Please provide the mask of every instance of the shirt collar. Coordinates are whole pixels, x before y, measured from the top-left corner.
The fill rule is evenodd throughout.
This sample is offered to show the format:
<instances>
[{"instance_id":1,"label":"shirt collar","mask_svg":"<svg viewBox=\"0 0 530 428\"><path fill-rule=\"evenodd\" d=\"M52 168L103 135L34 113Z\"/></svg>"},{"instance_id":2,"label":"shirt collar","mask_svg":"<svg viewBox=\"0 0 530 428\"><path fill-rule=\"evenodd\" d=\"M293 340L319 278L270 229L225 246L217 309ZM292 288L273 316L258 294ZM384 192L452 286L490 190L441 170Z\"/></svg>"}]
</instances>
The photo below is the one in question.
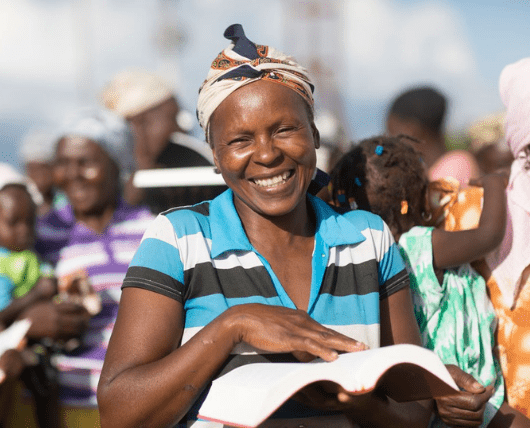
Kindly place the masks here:
<instances>
[{"instance_id":1,"label":"shirt collar","mask_svg":"<svg viewBox=\"0 0 530 428\"><path fill-rule=\"evenodd\" d=\"M211 257L215 258L228 251L253 251L253 248L244 230L240 219L233 202L233 191L229 188L211 202L209 212L212 241L211 252ZM324 242L330 247L359 243L366 239L355 226L342 215L336 212L327 204L317 197L307 194L308 199L315 212L317 225L316 234L320 235Z\"/></svg>"},{"instance_id":2,"label":"shirt collar","mask_svg":"<svg viewBox=\"0 0 530 428\"><path fill-rule=\"evenodd\" d=\"M348 220L345 215L337 212L325 202L318 197L308 194L308 198L313 208L316 215L317 230L316 232L323 240L328 247L333 247L343 245L355 244L363 241L366 239L352 221Z\"/></svg>"}]
</instances>

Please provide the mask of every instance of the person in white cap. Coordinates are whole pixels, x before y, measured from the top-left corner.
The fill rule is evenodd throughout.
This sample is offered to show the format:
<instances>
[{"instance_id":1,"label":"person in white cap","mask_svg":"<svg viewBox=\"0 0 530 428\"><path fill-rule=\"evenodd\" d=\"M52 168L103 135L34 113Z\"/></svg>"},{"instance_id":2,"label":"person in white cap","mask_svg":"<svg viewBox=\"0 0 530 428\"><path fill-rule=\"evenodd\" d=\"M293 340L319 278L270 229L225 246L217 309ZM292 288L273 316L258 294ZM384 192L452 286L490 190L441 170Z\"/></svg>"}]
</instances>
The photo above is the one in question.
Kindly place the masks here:
<instances>
[{"instance_id":1,"label":"person in white cap","mask_svg":"<svg viewBox=\"0 0 530 428\"><path fill-rule=\"evenodd\" d=\"M213 164L205 143L195 139L184 133L184 125L182 119L186 114L180 107L172 86L156 74L142 70L125 70L115 75L102 91L100 97L102 104L128 121L135 135L134 155L137 169L174 168L194 166L209 166ZM197 199L188 188L160 188L144 190L128 185L125 189L125 199L132 204L145 203L156 214L174 206L199 202L203 197ZM183 144L193 139L193 144ZM211 195L213 197L220 193L220 190Z\"/></svg>"}]
</instances>

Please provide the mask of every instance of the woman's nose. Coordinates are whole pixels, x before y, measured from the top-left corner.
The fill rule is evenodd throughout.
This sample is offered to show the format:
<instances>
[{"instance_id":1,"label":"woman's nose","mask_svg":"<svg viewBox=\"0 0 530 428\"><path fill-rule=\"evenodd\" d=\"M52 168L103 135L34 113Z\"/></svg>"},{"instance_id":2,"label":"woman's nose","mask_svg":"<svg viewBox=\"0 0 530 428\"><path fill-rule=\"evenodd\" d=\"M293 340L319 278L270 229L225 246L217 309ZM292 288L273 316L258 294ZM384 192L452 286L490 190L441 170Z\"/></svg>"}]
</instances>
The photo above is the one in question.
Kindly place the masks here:
<instances>
[{"instance_id":1,"label":"woman's nose","mask_svg":"<svg viewBox=\"0 0 530 428\"><path fill-rule=\"evenodd\" d=\"M254 153L254 157L255 161L264 164L270 164L277 160L281 155L281 150L277 146L273 138L269 136L263 136L256 139L256 147Z\"/></svg>"},{"instance_id":2,"label":"woman's nose","mask_svg":"<svg viewBox=\"0 0 530 428\"><path fill-rule=\"evenodd\" d=\"M69 162L65 167L65 177L67 180L71 180L79 178L81 175L81 169L80 165L76 162Z\"/></svg>"}]
</instances>

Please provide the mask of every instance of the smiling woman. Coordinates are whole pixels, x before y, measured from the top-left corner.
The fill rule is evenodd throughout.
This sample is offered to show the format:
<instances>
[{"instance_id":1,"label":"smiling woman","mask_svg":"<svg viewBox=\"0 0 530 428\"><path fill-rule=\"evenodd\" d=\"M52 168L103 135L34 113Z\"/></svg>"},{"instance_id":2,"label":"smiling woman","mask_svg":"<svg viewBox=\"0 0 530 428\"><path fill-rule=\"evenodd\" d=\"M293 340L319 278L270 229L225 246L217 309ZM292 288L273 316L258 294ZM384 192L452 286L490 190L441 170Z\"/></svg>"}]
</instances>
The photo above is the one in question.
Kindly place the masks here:
<instances>
[{"instance_id":1,"label":"smiling woman","mask_svg":"<svg viewBox=\"0 0 530 428\"><path fill-rule=\"evenodd\" d=\"M224 35L233 41L214 61L199 94L198 117L213 150L214 162L230 189L214 199L192 206L173 209L159 215L145 234L124 281L118 317L108 349L98 391L102 427L164 426L206 426L196 416L213 379L238 366L259 361L308 361L317 356L331 362L342 352L351 352L398 343L420 343L409 294L407 273L388 229L379 217L363 212L339 213L307 191L316 172L316 150L319 145L319 134L313 119L312 85L305 69L291 58L268 46L256 45L247 39L240 25L229 26ZM332 392L310 386L271 416L264 426L301 426L352 427L361 421L372 426L426 426L430 416L430 402L398 404L374 393L361 399L340 391Z\"/></svg>"},{"instance_id":2,"label":"smiling woman","mask_svg":"<svg viewBox=\"0 0 530 428\"><path fill-rule=\"evenodd\" d=\"M88 313L83 318L85 329L82 335L77 334L80 344L75 350L65 349L55 356L59 374L60 396L64 426L98 426L99 418L96 399L96 388L107 346L117 313L121 291L120 287L131 259L140 242L141 237L153 217L146 208L128 206L121 197L122 181L131 167L132 151L132 134L124 121L108 111L88 109L78 112L63 124L56 150L55 181L68 198L76 221L70 231L67 244L60 252L55 272L58 280L59 291L70 290L73 295L78 284L89 282L101 300L101 311L93 316L87 324ZM27 315L39 329L40 336L62 339L60 326L54 326L58 319L67 325L76 325L76 320L71 314L67 320L61 320L57 311L60 306L50 301L50 305L41 305L28 311Z\"/></svg>"}]
</instances>

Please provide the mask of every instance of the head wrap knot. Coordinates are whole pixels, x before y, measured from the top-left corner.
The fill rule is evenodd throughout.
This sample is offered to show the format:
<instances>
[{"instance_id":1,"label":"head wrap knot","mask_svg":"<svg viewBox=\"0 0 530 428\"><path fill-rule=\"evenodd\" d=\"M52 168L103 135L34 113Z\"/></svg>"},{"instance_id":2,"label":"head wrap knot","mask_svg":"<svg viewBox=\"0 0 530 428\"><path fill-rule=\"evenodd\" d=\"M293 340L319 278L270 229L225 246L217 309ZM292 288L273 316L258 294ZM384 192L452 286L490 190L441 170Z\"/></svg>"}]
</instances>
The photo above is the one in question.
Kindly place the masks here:
<instances>
[{"instance_id":1,"label":"head wrap knot","mask_svg":"<svg viewBox=\"0 0 530 428\"><path fill-rule=\"evenodd\" d=\"M308 104L313 111L314 106L313 93L314 87L307 73L306 69L301 66L291 57L286 55L270 46L257 45L247 39L240 24L234 24L226 29L224 36L233 42L217 56L212 63L206 79L199 90L199 95L197 107L197 116L200 124L208 136L208 126L211 115L224 99L237 89L243 86L261 79L281 84L290 88L299 94Z\"/></svg>"}]
</instances>

